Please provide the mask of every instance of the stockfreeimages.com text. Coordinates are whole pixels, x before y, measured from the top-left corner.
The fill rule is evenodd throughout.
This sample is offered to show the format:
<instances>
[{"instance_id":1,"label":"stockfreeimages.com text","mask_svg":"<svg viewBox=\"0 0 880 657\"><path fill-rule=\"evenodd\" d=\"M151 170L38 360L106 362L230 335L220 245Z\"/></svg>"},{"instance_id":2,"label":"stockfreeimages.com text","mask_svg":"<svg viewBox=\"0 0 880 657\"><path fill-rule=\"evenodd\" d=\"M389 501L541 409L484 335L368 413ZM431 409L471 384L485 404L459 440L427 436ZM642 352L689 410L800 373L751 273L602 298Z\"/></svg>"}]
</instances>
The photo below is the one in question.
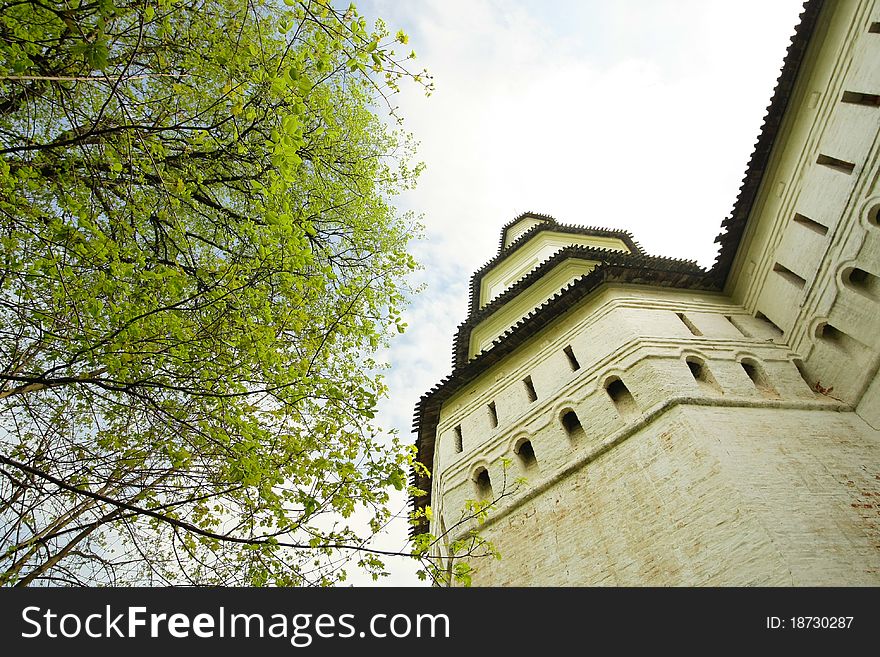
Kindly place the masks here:
<instances>
[{"instance_id":1,"label":"stockfreeimages.com text","mask_svg":"<svg viewBox=\"0 0 880 657\"><path fill-rule=\"evenodd\" d=\"M33 606L24 607L21 617L27 628L20 634L24 638L141 638L145 637L200 638L270 638L287 639L294 647L307 647L317 638L402 638L407 637L430 638L450 638L450 623L447 614L373 614L360 630L355 614L335 614L231 613L221 606L213 613L200 613L193 615L182 613L148 613L146 607L134 606L115 611L107 604L103 612L84 615L73 613L58 614L49 609Z\"/></svg>"}]
</instances>

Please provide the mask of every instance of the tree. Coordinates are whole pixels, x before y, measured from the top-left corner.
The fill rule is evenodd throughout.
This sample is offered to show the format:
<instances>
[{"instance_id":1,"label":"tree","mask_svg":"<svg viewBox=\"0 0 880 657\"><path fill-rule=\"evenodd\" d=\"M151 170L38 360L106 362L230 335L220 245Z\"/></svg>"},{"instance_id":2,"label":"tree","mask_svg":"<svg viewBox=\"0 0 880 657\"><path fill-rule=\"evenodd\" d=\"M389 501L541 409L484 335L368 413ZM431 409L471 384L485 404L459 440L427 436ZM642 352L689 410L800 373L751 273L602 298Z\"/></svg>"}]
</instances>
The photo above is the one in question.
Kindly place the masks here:
<instances>
[{"instance_id":1,"label":"tree","mask_svg":"<svg viewBox=\"0 0 880 657\"><path fill-rule=\"evenodd\" d=\"M403 487L411 453L375 425L376 402L386 391L373 356L397 327L408 290L405 277L416 265L405 249L417 227L390 204L394 194L415 182L411 140L385 124L379 113L404 78L431 88L428 76L407 70L406 34L389 35L381 21L371 30L353 7L340 11L319 0L3 0L0 6L0 550L0 582L7 584L329 584L344 578L344 556L354 551L362 568L381 573L382 561L365 543L388 519L388 489ZM370 509L369 531L359 533L346 521L358 508Z\"/></svg>"}]
</instances>

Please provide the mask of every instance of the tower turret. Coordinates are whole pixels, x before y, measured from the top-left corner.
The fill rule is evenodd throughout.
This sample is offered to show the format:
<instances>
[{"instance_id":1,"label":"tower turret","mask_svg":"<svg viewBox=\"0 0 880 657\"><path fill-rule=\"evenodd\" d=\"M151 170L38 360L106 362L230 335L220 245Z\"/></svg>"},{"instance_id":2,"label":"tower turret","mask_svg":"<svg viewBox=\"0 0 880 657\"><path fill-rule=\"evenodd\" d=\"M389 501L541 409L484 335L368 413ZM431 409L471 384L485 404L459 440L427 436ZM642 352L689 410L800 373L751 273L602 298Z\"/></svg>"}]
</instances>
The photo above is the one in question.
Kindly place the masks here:
<instances>
[{"instance_id":1,"label":"tower turret","mask_svg":"<svg viewBox=\"0 0 880 657\"><path fill-rule=\"evenodd\" d=\"M432 475L415 474L415 484L430 494L412 500L416 508L432 507L431 522L414 529L443 537L437 550L472 527L459 521L468 499L497 499L480 531L501 552L502 559L472 564L477 585L880 585L880 265L880 137L880 4L871 0L831 3L807 2L734 209L725 222L716 266L705 271L692 262L646 255L628 232L560 223L549 216L528 212L502 227L498 253L472 276L468 314L453 338L453 372L421 398L414 415L419 460Z\"/></svg>"}]
</instances>

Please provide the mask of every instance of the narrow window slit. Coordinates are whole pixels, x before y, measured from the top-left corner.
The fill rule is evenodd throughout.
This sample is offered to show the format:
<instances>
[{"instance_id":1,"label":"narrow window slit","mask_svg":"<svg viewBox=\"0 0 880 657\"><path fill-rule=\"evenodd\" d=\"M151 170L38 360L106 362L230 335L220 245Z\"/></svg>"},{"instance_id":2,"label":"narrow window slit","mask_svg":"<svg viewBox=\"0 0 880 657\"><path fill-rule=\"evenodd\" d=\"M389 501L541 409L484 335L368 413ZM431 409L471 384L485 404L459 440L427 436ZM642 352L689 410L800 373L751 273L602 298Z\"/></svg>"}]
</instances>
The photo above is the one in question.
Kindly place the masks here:
<instances>
[{"instance_id":1,"label":"narrow window slit","mask_svg":"<svg viewBox=\"0 0 880 657\"><path fill-rule=\"evenodd\" d=\"M736 330L745 337L753 337L751 333L745 328L741 320L732 316L724 316L731 325L733 325Z\"/></svg>"},{"instance_id":2,"label":"narrow window slit","mask_svg":"<svg viewBox=\"0 0 880 657\"><path fill-rule=\"evenodd\" d=\"M496 407L494 401L488 404L487 406L489 413L490 421L492 428L498 427L498 419Z\"/></svg>"},{"instance_id":3,"label":"narrow window slit","mask_svg":"<svg viewBox=\"0 0 880 657\"><path fill-rule=\"evenodd\" d=\"M678 312L676 314L680 320L689 330L693 335L698 336L703 336L703 334L687 317L684 313Z\"/></svg>"},{"instance_id":4,"label":"narrow window slit","mask_svg":"<svg viewBox=\"0 0 880 657\"><path fill-rule=\"evenodd\" d=\"M774 333L776 338L780 338L784 335L784 331L765 315L760 311L756 313L755 317L760 320L768 324L772 333Z\"/></svg>"},{"instance_id":5,"label":"narrow window slit","mask_svg":"<svg viewBox=\"0 0 880 657\"><path fill-rule=\"evenodd\" d=\"M463 441L462 434L461 425L456 425L453 431L454 439L454 444L456 453L461 453L463 450Z\"/></svg>"},{"instance_id":6,"label":"narrow window slit","mask_svg":"<svg viewBox=\"0 0 880 657\"><path fill-rule=\"evenodd\" d=\"M872 22L869 27L868 33L880 33L880 22Z\"/></svg>"},{"instance_id":7,"label":"narrow window slit","mask_svg":"<svg viewBox=\"0 0 880 657\"><path fill-rule=\"evenodd\" d=\"M804 288L806 284L806 280L783 265L778 262L774 264L773 271L787 281L791 283L800 289Z\"/></svg>"},{"instance_id":8,"label":"narrow window slit","mask_svg":"<svg viewBox=\"0 0 880 657\"><path fill-rule=\"evenodd\" d=\"M795 213L793 220L798 225L808 229L822 236L826 235L828 231L827 227L805 216L798 213Z\"/></svg>"},{"instance_id":9,"label":"narrow window slit","mask_svg":"<svg viewBox=\"0 0 880 657\"><path fill-rule=\"evenodd\" d=\"M576 371L580 369L580 365L575 355L571 346L569 345L564 348L564 352L568 359L568 361L572 371Z\"/></svg>"},{"instance_id":10,"label":"narrow window slit","mask_svg":"<svg viewBox=\"0 0 880 657\"><path fill-rule=\"evenodd\" d=\"M880 95L857 92L845 91L842 96L841 102L876 107L880 107Z\"/></svg>"},{"instance_id":11,"label":"narrow window slit","mask_svg":"<svg viewBox=\"0 0 880 657\"><path fill-rule=\"evenodd\" d=\"M537 400L537 394L532 381L531 376L527 376L523 381L524 386L525 386L529 402L533 402Z\"/></svg>"},{"instance_id":12,"label":"narrow window slit","mask_svg":"<svg viewBox=\"0 0 880 657\"><path fill-rule=\"evenodd\" d=\"M855 167L855 164L836 158L822 154L820 154L817 159L816 163L846 174L851 174Z\"/></svg>"}]
</instances>

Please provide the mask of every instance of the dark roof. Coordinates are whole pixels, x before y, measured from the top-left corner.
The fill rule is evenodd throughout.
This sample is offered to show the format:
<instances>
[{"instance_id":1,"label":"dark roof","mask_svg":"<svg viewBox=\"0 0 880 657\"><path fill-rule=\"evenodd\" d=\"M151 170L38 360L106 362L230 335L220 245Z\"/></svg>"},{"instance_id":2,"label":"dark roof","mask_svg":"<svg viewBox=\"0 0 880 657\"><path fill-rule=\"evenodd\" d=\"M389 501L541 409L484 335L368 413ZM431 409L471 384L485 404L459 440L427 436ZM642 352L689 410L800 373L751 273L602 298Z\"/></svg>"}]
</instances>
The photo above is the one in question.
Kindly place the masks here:
<instances>
[{"instance_id":1,"label":"dark roof","mask_svg":"<svg viewBox=\"0 0 880 657\"><path fill-rule=\"evenodd\" d=\"M499 256L505 249L504 244L507 238L508 230L523 219L531 218L551 224L560 225L553 216L542 213L538 213L531 211L526 211L516 217L502 226L498 252ZM641 251L641 247L633 241L632 233L627 231L597 227L587 227L578 225L574 226L568 225L569 228L576 228L581 230L585 234L608 236L618 237L624 241L629 240L628 245L632 242L636 250Z\"/></svg>"},{"instance_id":2,"label":"dark roof","mask_svg":"<svg viewBox=\"0 0 880 657\"><path fill-rule=\"evenodd\" d=\"M516 217L502 226L500 239L499 242L498 255L504 250L504 243L507 238L507 233L509 229L523 219L532 218L542 221L554 223L557 223L555 219L551 216L540 213L536 213L531 211L526 211Z\"/></svg>"},{"instance_id":3,"label":"dark roof","mask_svg":"<svg viewBox=\"0 0 880 657\"><path fill-rule=\"evenodd\" d=\"M619 239L635 254L644 254L642 248L634 239L631 233L627 231L597 227L589 227L578 225L560 224L553 218L549 216L530 212L526 212L506 224L501 230L501 240L498 253L471 276L468 309L469 317L477 310L479 305L479 292L483 277L498 264L524 246L536 235L541 232L550 231L571 234L604 237L610 237ZM532 227L509 245L505 249L504 242L506 233L509 228L522 219L531 216L544 222Z\"/></svg>"},{"instance_id":4,"label":"dark roof","mask_svg":"<svg viewBox=\"0 0 880 657\"><path fill-rule=\"evenodd\" d=\"M471 333L481 322L514 299L558 265L572 258L596 261L607 264L628 264L645 265L652 264L669 271L685 271L691 273L705 273L694 261L644 255L640 252L633 254L609 249L572 245L561 249L532 270L484 307L472 310L464 322L459 325L453 341L453 369L467 363Z\"/></svg>"},{"instance_id":5,"label":"dark roof","mask_svg":"<svg viewBox=\"0 0 880 657\"><path fill-rule=\"evenodd\" d=\"M503 227L498 255L477 271L471 279L468 319L458 328L454 347L453 372L420 398L414 413L414 430L416 434L417 460L429 473L433 466L435 434L442 405L451 395L519 347L603 284L613 282L690 289L720 291L724 287L764 174L802 63L825 0L807 0L790 45L758 138L731 214L722 223L722 231L715 241L721 245L714 266L706 273L691 262L646 257L629 232L561 225L547 215L524 213ZM638 257L614 258L603 252L602 263L589 273L575 280L496 339L491 348L467 360L467 343L472 329L484 316L481 311L492 312L531 284L531 273L482 310L478 308L479 287L483 276L501 259L520 247L539 231L548 230L620 237ZM414 467L411 482L428 495L410 498L414 509L422 509L430 503L430 477ZM546 222L533 227L504 249L504 241L507 229L528 215ZM427 522L412 527L413 535L427 531ZM538 267L552 267L553 257ZM464 359L459 358L462 347L465 353Z\"/></svg>"}]
</instances>

